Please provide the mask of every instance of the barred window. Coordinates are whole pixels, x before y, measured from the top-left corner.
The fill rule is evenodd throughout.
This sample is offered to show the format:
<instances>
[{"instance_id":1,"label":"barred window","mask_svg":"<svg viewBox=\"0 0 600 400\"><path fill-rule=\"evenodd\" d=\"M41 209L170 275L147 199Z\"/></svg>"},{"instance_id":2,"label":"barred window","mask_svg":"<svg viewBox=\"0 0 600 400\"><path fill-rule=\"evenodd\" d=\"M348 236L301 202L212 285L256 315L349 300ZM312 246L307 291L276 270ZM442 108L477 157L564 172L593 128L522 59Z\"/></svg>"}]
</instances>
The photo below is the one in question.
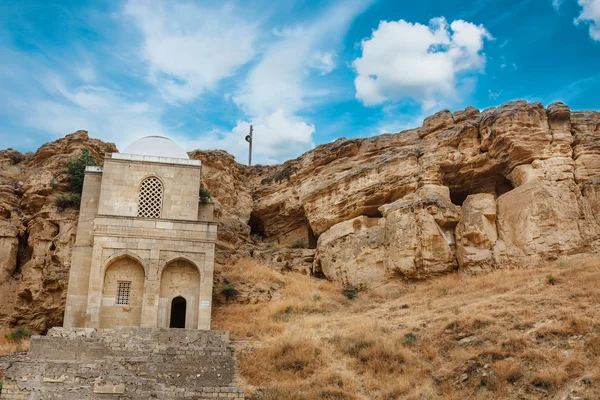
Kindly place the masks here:
<instances>
[{"instance_id":1,"label":"barred window","mask_svg":"<svg viewBox=\"0 0 600 400\"><path fill-rule=\"evenodd\" d=\"M131 281L118 281L117 304L120 305L129 305L130 303Z\"/></svg>"},{"instance_id":2,"label":"barred window","mask_svg":"<svg viewBox=\"0 0 600 400\"><path fill-rule=\"evenodd\" d=\"M162 205L163 191L163 184L157 177L149 177L142 182L139 193L138 212L138 217L151 218L160 218Z\"/></svg>"}]
</instances>

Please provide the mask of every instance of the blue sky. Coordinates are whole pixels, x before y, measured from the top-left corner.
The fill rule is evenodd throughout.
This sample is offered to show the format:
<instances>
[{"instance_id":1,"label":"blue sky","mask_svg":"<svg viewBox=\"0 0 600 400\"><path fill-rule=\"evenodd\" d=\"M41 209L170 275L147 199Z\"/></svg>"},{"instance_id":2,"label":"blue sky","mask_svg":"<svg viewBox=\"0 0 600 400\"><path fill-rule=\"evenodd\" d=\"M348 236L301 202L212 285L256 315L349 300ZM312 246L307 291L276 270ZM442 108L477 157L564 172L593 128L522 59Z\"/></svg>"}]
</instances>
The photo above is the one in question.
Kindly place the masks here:
<instances>
[{"instance_id":1,"label":"blue sky","mask_svg":"<svg viewBox=\"0 0 600 400\"><path fill-rule=\"evenodd\" d=\"M91 136L116 143L120 149L139 137L157 134L172 137L188 150L220 148L232 152L241 163L246 161L247 143L243 140L251 122L255 127L254 158L259 163L281 162L340 137L352 138L399 131L420 125L424 117L445 108L455 111L470 105L482 109L517 99L543 102L564 101L574 109L600 109L600 0L439 1L369 0L320 1L193 1L171 0L89 1L59 1L3 0L0 5L0 145L30 152L42 144L79 129L89 130Z\"/></svg>"}]
</instances>

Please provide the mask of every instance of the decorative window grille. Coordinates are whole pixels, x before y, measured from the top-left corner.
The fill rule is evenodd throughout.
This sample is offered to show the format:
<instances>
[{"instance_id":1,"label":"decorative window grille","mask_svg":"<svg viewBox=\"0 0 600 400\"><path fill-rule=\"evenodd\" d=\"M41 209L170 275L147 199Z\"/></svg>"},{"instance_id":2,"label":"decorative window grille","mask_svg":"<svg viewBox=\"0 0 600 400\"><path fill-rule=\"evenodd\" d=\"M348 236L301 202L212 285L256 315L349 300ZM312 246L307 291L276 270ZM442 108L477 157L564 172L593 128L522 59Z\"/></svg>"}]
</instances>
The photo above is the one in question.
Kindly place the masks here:
<instances>
[{"instance_id":1,"label":"decorative window grille","mask_svg":"<svg viewBox=\"0 0 600 400\"><path fill-rule=\"evenodd\" d=\"M163 186L161 181L155 177L150 177L143 181L140 187L138 209L138 217L151 218L160 218L162 205L163 191Z\"/></svg>"},{"instance_id":2,"label":"decorative window grille","mask_svg":"<svg viewBox=\"0 0 600 400\"><path fill-rule=\"evenodd\" d=\"M117 304L120 305L129 305L130 303L131 281L118 281Z\"/></svg>"}]
</instances>

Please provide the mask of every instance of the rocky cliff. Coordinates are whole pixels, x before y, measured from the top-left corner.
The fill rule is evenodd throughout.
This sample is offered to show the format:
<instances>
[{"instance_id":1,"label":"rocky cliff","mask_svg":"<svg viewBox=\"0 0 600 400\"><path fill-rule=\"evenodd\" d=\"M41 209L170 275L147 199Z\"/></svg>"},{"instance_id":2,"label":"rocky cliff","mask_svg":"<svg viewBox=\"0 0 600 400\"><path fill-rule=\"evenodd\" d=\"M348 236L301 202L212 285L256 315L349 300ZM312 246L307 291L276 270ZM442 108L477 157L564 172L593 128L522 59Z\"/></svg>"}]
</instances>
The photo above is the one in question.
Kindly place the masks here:
<instances>
[{"instance_id":1,"label":"rocky cliff","mask_svg":"<svg viewBox=\"0 0 600 400\"><path fill-rule=\"evenodd\" d=\"M190 156L203 162L203 185L212 193L219 227L216 261L222 264L252 257L280 270L293 270L364 288L389 279L419 279L456 270L471 273L517 266L529 266L598 251L600 228L600 113L594 111L576 112L560 102L544 108L541 104L519 101L482 111L471 107L454 113L445 110L426 119L421 128L363 139L342 139L319 147L283 165L246 167L223 151L192 151ZM103 153L116 151L114 145L91 139L82 130L55 142L44 145L34 154L25 155L9 150L0 152L0 275L0 326L23 324L42 330L61 322L72 245L76 227L77 211L60 211L53 205L52 196L66 187L63 172L65 159L86 146L101 161Z\"/></svg>"}]
</instances>

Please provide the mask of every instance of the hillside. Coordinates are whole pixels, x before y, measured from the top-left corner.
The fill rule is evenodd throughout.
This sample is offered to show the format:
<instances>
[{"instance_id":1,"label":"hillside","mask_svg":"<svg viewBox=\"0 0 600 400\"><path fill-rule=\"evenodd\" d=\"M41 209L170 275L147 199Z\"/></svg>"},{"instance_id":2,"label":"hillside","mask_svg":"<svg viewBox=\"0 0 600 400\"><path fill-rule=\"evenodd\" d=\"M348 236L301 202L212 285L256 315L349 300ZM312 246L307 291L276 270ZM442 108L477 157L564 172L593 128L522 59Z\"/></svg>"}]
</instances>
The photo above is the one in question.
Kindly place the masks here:
<instances>
[{"instance_id":1,"label":"hillside","mask_svg":"<svg viewBox=\"0 0 600 400\"><path fill-rule=\"evenodd\" d=\"M442 111L426 119L422 127L398 133L353 140L341 139L319 147L281 165L246 167L224 151L191 151L190 157L203 161L202 185L209 190L215 203L215 216L219 225L216 262L224 267L249 258L277 271L290 271L326 279L339 287L350 284L364 291L397 279L412 282L455 273L474 274L516 267L544 266L556 262L567 262L583 255L597 255L600 242L600 112L592 111L571 111L566 104L554 103L545 108L541 104L519 101L482 111L472 107L456 112ZM83 130L42 146L36 153L22 154L12 150L0 150L0 255L0 328L23 325L42 332L62 322L67 282L78 214L74 209L60 210L54 203L55 195L69 191L64 170L65 161L87 147L100 163L105 153L117 151L115 145L92 138ZM266 287L257 297L269 297L272 290ZM221 286L226 280L217 273L215 283Z\"/></svg>"},{"instance_id":2,"label":"hillside","mask_svg":"<svg viewBox=\"0 0 600 400\"><path fill-rule=\"evenodd\" d=\"M225 268L220 272L234 287L255 286L258 293L264 285L273 289L271 301L260 301L254 304L239 304L255 297L245 293L214 308L213 324L215 328L228 330L237 341L239 370L248 395L255 400L300 400L327 399L350 400L439 399L600 399L600 258L586 258L571 264L564 262L537 268L497 271L477 276L453 274L416 284L397 280L358 294L354 301L346 298L338 286L326 281L296 274L281 274L250 260Z\"/></svg>"}]
</instances>

